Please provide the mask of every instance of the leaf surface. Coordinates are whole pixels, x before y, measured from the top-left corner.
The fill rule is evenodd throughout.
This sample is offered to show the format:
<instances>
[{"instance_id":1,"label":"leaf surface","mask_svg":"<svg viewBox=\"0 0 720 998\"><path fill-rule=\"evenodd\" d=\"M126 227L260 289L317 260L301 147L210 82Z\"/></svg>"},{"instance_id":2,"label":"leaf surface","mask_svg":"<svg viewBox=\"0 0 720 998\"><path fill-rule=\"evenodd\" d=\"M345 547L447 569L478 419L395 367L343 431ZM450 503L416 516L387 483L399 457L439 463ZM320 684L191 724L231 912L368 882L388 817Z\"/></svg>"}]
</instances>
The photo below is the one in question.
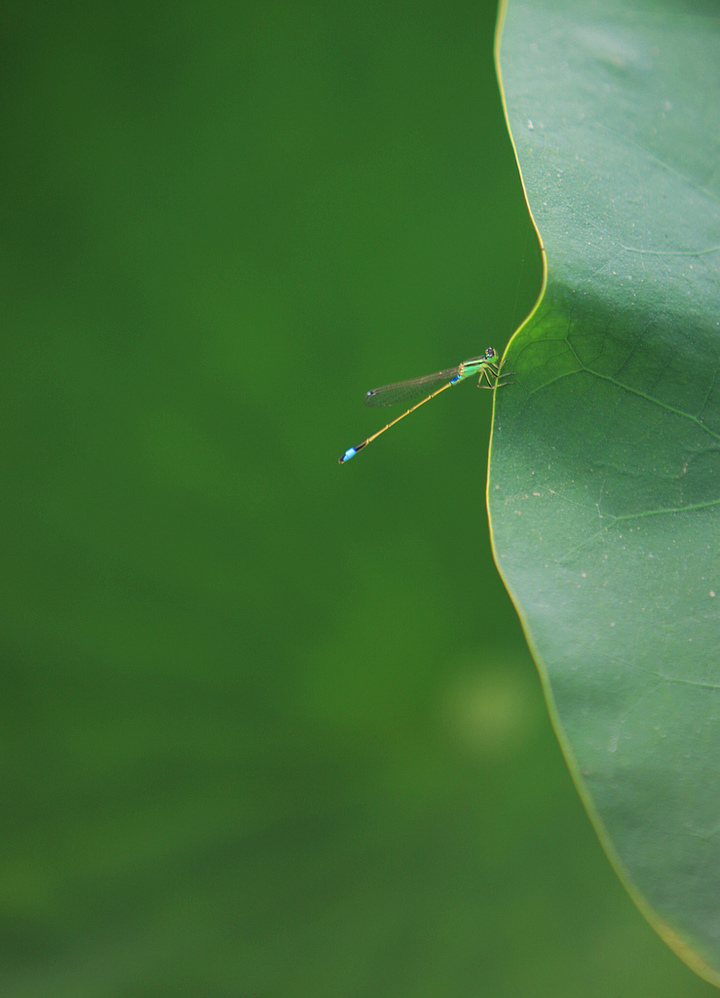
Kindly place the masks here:
<instances>
[{"instance_id":1,"label":"leaf surface","mask_svg":"<svg viewBox=\"0 0 720 998\"><path fill-rule=\"evenodd\" d=\"M596 0L509 0L500 37L499 58L508 120L530 208L547 254L546 284L534 313L509 344L505 364L515 383L496 392L488 499L497 564L516 604L541 673L554 722L573 775L610 858L643 912L678 954L706 979L720 985L720 221L720 13L716 4Z\"/></svg>"}]
</instances>

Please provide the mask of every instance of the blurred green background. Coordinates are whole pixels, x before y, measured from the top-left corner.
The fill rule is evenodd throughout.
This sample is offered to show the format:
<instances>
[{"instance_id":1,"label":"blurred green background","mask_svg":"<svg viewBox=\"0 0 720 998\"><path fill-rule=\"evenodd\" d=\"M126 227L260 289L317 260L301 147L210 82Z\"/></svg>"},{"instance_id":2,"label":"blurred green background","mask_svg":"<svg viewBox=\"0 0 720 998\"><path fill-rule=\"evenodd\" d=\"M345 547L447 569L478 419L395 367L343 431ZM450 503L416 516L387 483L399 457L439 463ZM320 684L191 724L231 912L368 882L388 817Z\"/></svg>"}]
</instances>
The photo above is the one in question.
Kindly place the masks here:
<instances>
[{"instance_id":1,"label":"blurred green background","mask_svg":"<svg viewBox=\"0 0 720 998\"><path fill-rule=\"evenodd\" d=\"M11 996L419 996L697 996L715 993L665 948L628 900L597 843L562 761L517 619L491 560L484 495L491 397L465 384L412 417L343 469L337 456L386 421L360 403L367 387L445 367L507 341L539 291L539 263L504 122L492 58L495 6L489 2L365 3L45 4L13 0L2 13L2 386L3 568L0 883L0 985Z\"/></svg>"}]
</instances>

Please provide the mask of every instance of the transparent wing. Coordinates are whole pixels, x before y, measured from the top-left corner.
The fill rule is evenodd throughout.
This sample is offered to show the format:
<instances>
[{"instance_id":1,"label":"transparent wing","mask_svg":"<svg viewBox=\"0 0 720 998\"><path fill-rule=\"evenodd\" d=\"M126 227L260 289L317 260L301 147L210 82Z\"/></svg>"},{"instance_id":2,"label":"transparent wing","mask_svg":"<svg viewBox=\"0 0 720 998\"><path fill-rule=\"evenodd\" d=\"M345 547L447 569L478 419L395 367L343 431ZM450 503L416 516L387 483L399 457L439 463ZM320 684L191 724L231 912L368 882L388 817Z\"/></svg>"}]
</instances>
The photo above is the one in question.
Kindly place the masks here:
<instances>
[{"instance_id":1,"label":"transparent wing","mask_svg":"<svg viewBox=\"0 0 720 998\"><path fill-rule=\"evenodd\" d=\"M390 384L368 391L364 398L365 404L373 407L394 405L411 400L424 393L429 393L444 382L448 382L460 372L460 366L455 367L417 378Z\"/></svg>"}]
</instances>

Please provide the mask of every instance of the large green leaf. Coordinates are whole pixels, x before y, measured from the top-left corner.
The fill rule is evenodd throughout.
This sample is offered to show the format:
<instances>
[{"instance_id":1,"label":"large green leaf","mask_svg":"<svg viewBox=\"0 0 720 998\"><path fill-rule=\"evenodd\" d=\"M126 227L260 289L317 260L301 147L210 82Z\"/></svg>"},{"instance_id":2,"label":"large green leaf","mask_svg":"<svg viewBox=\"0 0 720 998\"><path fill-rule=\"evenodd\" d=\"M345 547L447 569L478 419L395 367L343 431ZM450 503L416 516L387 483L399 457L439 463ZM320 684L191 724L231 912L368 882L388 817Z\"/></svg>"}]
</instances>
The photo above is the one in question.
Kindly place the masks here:
<instances>
[{"instance_id":1,"label":"large green leaf","mask_svg":"<svg viewBox=\"0 0 720 998\"><path fill-rule=\"evenodd\" d=\"M720 380L720 127L720 12L715 1L509 0L499 50L507 114L530 207L547 253L546 287L533 315L511 341L505 361L515 383L497 391L488 496L497 563L515 601L543 678L553 719L575 781L611 859L641 909L671 946L701 975L720 985Z\"/></svg>"}]
</instances>

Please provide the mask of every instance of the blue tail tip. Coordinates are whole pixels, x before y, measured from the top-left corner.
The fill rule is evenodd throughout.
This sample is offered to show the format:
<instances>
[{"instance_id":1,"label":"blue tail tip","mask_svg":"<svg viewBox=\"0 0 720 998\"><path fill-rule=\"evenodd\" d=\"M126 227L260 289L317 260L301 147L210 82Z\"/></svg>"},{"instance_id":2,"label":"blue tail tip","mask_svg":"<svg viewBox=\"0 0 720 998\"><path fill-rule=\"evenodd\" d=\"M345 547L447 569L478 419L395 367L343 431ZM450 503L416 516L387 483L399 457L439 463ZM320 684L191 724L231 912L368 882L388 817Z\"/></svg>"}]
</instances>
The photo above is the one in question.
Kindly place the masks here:
<instances>
[{"instance_id":1,"label":"blue tail tip","mask_svg":"<svg viewBox=\"0 0 720 998\"><path fill-rule=\"evenodd\" d=\"M341 464L345 463L357 454L357 449L354 447L350 447L339 459L339 463Z\"/></svg>"}]
</instances>

